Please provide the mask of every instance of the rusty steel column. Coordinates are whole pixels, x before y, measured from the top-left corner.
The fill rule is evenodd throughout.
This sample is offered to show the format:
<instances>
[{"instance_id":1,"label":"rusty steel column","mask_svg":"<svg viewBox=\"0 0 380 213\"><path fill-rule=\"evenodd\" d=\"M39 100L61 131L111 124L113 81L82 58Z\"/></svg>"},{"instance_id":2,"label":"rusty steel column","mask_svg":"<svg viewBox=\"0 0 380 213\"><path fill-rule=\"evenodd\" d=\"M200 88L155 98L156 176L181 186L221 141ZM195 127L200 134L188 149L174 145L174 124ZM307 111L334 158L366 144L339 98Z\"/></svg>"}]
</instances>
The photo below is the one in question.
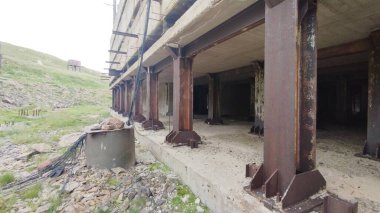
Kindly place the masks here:
<instances>
[{"instance_id":1,"label":"rusty steel column","mask_svg":"<svg viewBox=\"0 0 380 213\"><path fill-rule=\"evenodd\" d=\"M131 101L133 89L134 84L133 86L134 81L133 78L132 79L127 81L127 87L126 104L126 112L129 117L129 114L131 110L131 103L132 99Z\"/></svg>"},{"instance_id":2,"label":"rusty steel column","mask_svg":"<svg viewBox=\"0 0 380 213\"><path fill-rule=\"evenodd\" d=\"M111 109L114 110L115 110L115 88L112 88L112 98Z\"/></svg>"},{"instance_id":3,"label":"rusty steel column","mask_svg":"<svg viewBox=\"0 0 380 213\"><path fill-rule=\"evenodd\" d=\"M336 85L336 121L339 123L344 124L347 120L347 114L348 116L347 109L347 80L344 76L340 76L337 80Z\"/></svg>"},{"instance_id":4,"label":"rusty steel column","mask_svg":"<svg viewBox=\"0 0 380 213\"><path fill-rule=\"evenodd\" d=\"M143 116L143 111L142 94L142 88L139 89L139 93L136 97L134 108L134 113L133 120L136 122L141 123L145 121L146 119L144 115ZM142 81L141 79L140 87L141 87L143 79Z\"/></svg>"},{"instance_id":5,"label":"rusty steel column","mask_svg":"<svg viewBox=\"0 0 380 213\"><path fill-rule=\"evenodd\" d=\"M123 115L125 111L125 86L124 81L120 86L120 109L119 113L121 113Z\"/></svg>"},{"instance_id":6,"label":"rusty steel column","mask_svg":"<svg viewBox=\"0 0 380 213\"><path fill-rule=\"evenodd\" d=\"M271 8L266 3L265 19L266 23L265 30L265 58L264 101L265 121L264 126L265 130L264 139L264 163L257 169L251 164L247 165L246 176L253 176L253 180L247 189L249 192L262 191L266 198L277 196L277 200L281 202L283 208L291 206L308 198L326 186L326 181L315 167L316 99L316 64L317 60L316 35L317 24L316 15L316 1L285 0Z\"/></svg>"},{"instance_id":7,"label":"rusty steel column","mask_svg":"<svg viewBox=\"0 0 380 213\"><path fill-rule=\"evenodd\" d=\"M192 65L193 59L191 58L182 57L179 50L178 55L174 55L173 66L173 129L166 137L166 142L171 143L175 145L188 145L192 148L196 148L201 140L200 136L193 130L193 80Z\"/></svg>"},{"instance_id":8,"label":"rusty steel column","mask_svg":"<svg viewBox=\"0 0 380 213\"><path fill-rule=\"evenodd\" d=\"M260 135L264 135L264 71L263 66L260 62L256 61L252 63L254 70L254 94L255 99L254 102L254 110L255 114L254 119L254 124L252 127L250 132L256 134Z\"/></svg>"},{"instance_id":9,"label":"rusty steel column","mask_svg":"<svg viewBox=\"0 0 380 213\"><path fill-rule=\"evenodd\" d=\"M367 154L379 159L380 157L380 30L371 33L370 37L372 42L373 47L369 55L368 81L368 110L367 133L367 140L366 144L364 148L364 154Z\"/></svg>"},{"instance_id":10,"label":"rusty steel column","mask_svg":"<svg viewBox=\"0 0 380 213\"><path fill-rule=\"evenodd\" d=\"M159 90L158 73L153 71L155 70L151 67L148 68L148 69L146 85L147 85L147 89L148 109L148 120L144 121L142 125L145 130L155 130L164 129L164 125L163 124L159 119L158 101Z\"/></svg>"},{"instance_id":11,"label":"rusty steel column","mask_svg":"<svg viewBox=\"0 0 380 213\"><path fill-rule=\"evenodd\" d=\"M118 92L119 90L118 95L118 113L120 114L122 111L122 86L120 85L118 85Z\"/></svg>"},{"instance_id":12,"label":"rusty steel column","mask_svg":"<svg viewBox=\"0 0 380 213\"><path fill-rule=\"evenodd\" d=\"M129 110L128 101L128 80L126 80L123 85L124 87L124 94L123 98L124 96L123 115L124 117L128 115Z\"/></svg>"},{"instance_id":13,"label":"rusty steel column","mask_svg":"<svg viewBox=\"0 0 380 213\"><path fill-rule=\"evenodd\" d=\"M118 112L119 110L119 91L120 93L119 88L118 86L114 87L116 88L116 93L115 91L116 97L115 111Z\"/></svg>"},{"instance_id":14,"label":"rusty steel column","mask_svg":"<svg viewBox=\"0 0 380 213\"><path fill-rule=\"evenodd\" d=\"M221 86L220 77L215 73L210 74L212 73L208 74L208 76L209 80L208 85L208 118L204 122L210 125L223 124L223 121L221 117L221 105L220 101L221 97Z\"/></svg>"}]
</instances>

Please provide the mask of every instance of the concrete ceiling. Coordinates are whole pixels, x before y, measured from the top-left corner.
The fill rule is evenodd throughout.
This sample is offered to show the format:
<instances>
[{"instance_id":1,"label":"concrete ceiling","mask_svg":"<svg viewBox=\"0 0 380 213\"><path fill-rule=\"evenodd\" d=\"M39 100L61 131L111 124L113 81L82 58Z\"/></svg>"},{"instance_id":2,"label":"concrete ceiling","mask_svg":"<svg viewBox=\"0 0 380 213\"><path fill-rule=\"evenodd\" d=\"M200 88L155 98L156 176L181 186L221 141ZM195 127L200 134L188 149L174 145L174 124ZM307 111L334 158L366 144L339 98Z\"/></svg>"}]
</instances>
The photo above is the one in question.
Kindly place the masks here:
<instances>
[{"instance_id":1,"label":"concrete ceiling","mask_svg":"<svg viewBox=\"0 0 380 213\"><path fill-rule=\"evenodd\" d=\"M318 0L318 48L329 47L368 37L373 30L380 29L380 0ZM264 42L265 26L264 24L257 27L213 47L199 54L195 57L193 66L194 78L210 73L219 72L235 68L249 65L253 60L264 60ZM171 67L169 67L160 74L161 81L171 81Z\"/></svg>"}]
</instances>

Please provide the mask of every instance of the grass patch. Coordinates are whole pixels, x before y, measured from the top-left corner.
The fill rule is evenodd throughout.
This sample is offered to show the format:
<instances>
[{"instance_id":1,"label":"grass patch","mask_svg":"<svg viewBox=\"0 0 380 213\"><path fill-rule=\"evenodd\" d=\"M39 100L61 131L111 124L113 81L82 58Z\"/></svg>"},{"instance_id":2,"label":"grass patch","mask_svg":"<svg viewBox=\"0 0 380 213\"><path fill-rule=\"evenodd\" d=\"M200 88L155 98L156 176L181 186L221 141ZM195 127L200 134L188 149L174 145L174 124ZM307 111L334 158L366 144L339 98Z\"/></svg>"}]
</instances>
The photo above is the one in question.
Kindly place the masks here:
<instances>
[{"instance_id":1,"label":"grass patch","mask_svg":"<svg viewBox=\"0 0 380 213\"><path fill-rule=\"evenodd\" d=\"M17 200L16 196L15 195L11 195L7 197L2 197L4 196L0 195L0 213L6 213L10 212L11 208L13 207Z\"/></svg>"},{"instance_id":2,"label":"grass patch","mask_svg":"<svg viewBox=\"0 0 380 213\"><path fill-rule=\"evenodd\" d=\"M198 205L203 208L203 209L205 213L209 213L210 212L207 206L206 206L202 204L197 204L195 203L196 197L191 191L188 186L184 185L179 182L177 183L176 192L176 196L172 198L171 202L170 200L170 205L173 211L180 212L184 212L188 213L197 212L197 205ZM183 200L184 197L188 197L187 201L185 203Z\"/></svg>"},{"instance_id":3,"label":"grass patch","mask_svg":"<svg viewBox=\"0 0 380 213\"><path fill-rule=\"evenodd\" d=\"M30 199L38 197L40 192L42 191L42 184L40 183L38 183L21 192L20 196L24 199Z\"/></svg>"},{"instance_id":4,"label":"grass patch","mask_svg":"<svg viewBox=\"0 0 380 213\"><path fill-rule=\"evenodd\" d=\"M59 195L55 197L49 199L50 204L51 204L49 209L48 211L49 213L53 213L57 211L56 210L62 203L63 197Z\"/></svg>"},{"instance_id":5,"label":"grass patch","mask_svg":"<svg viewBox=\"0 0 380 213\"><path fill-rule=\"evenodd\" d=\"M14 175L12 174L14 173L7 172L3 174L0 177L0 186L4 186L14 181L15 179Z\"/></svg>"},{"instance_id":6,"label":"grass patch","mask_svg":"<svg viewBox=\"0 0 380 213\"><path fill-rule=\"evenodd\" d=\"M111 186L117 187L120 183L116 178L110 178L107 180L107 184Z\"/></svg>"},{"instance_id":7,"label":"grass patch","mask_svg":"<svg viewBox=\"0 0 380 213\"><path fill-rule=\"evenodd\" d=\"M154 163L153 163L149 165L149 170L152 171L158 170L164 173L169 173L171 171L169 167L166 165L162 163L158 162Z\"/></svg>"},{"instance_id":8,"label":"grass patch","mask_svg":"<svg viewBox=\"0 0 380 213\"><path fill-rule=\"evenodd\" d=\"M140 212L139 210L143 209L145 206L147 202L147 199L144 197L136 197L131 201L130 205L131 207L129 212Z\"/></svg>"}]
</instances>

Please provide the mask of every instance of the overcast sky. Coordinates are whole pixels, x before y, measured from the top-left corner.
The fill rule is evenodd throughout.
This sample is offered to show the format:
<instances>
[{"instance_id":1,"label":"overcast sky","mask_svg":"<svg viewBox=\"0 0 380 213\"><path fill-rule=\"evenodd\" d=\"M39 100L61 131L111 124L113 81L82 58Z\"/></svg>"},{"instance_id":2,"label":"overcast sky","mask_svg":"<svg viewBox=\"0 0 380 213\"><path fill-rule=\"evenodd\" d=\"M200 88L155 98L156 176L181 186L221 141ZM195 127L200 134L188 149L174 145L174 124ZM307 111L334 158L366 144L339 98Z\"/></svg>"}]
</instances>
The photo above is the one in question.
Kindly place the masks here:
<instances>
[{"instance_id":1,"label":"overcast sky","mask_svg":"<svg viewBox=\"0 0 380 213\"><path fill-rule=\"evenodd\" d=\"M82 65L96 70L104 72L105 62L108 58L108 53L110 37L112 30L112 7L105 4L112 4L112 0L0 0L0 41L11 43L17 45L26 47L54 55L65 60L72 59L76 59L81 61Z\"/></svg>"}]
</instances>

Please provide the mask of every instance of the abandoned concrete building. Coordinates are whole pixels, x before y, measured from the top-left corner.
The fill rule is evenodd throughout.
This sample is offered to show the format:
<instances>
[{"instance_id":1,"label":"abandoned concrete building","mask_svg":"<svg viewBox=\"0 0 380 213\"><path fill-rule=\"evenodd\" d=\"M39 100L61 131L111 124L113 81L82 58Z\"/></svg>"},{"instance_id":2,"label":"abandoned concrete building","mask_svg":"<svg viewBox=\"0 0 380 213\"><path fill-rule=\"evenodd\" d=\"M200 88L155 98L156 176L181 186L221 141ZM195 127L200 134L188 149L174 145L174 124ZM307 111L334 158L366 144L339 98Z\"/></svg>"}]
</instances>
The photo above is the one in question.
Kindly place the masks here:
<instances>
[{"instance_id":1,"label":"abandoned concrete building","mask_svg":"<svg viewBox=\"0 0 380 213\"><path fill-rule=\"evenodd\" d=\"M197 0L119 0L116 10L110 44L109 74L111 78L110 87L112 91L112 110L114 114L134 121L136 137L145 143L157 158L170 166L197 195L215 212L264 212L268 211L303 212L314 211L335 212L380 212L380 82L380 1L374 0Z\"/></svg>"}]
</instances>

